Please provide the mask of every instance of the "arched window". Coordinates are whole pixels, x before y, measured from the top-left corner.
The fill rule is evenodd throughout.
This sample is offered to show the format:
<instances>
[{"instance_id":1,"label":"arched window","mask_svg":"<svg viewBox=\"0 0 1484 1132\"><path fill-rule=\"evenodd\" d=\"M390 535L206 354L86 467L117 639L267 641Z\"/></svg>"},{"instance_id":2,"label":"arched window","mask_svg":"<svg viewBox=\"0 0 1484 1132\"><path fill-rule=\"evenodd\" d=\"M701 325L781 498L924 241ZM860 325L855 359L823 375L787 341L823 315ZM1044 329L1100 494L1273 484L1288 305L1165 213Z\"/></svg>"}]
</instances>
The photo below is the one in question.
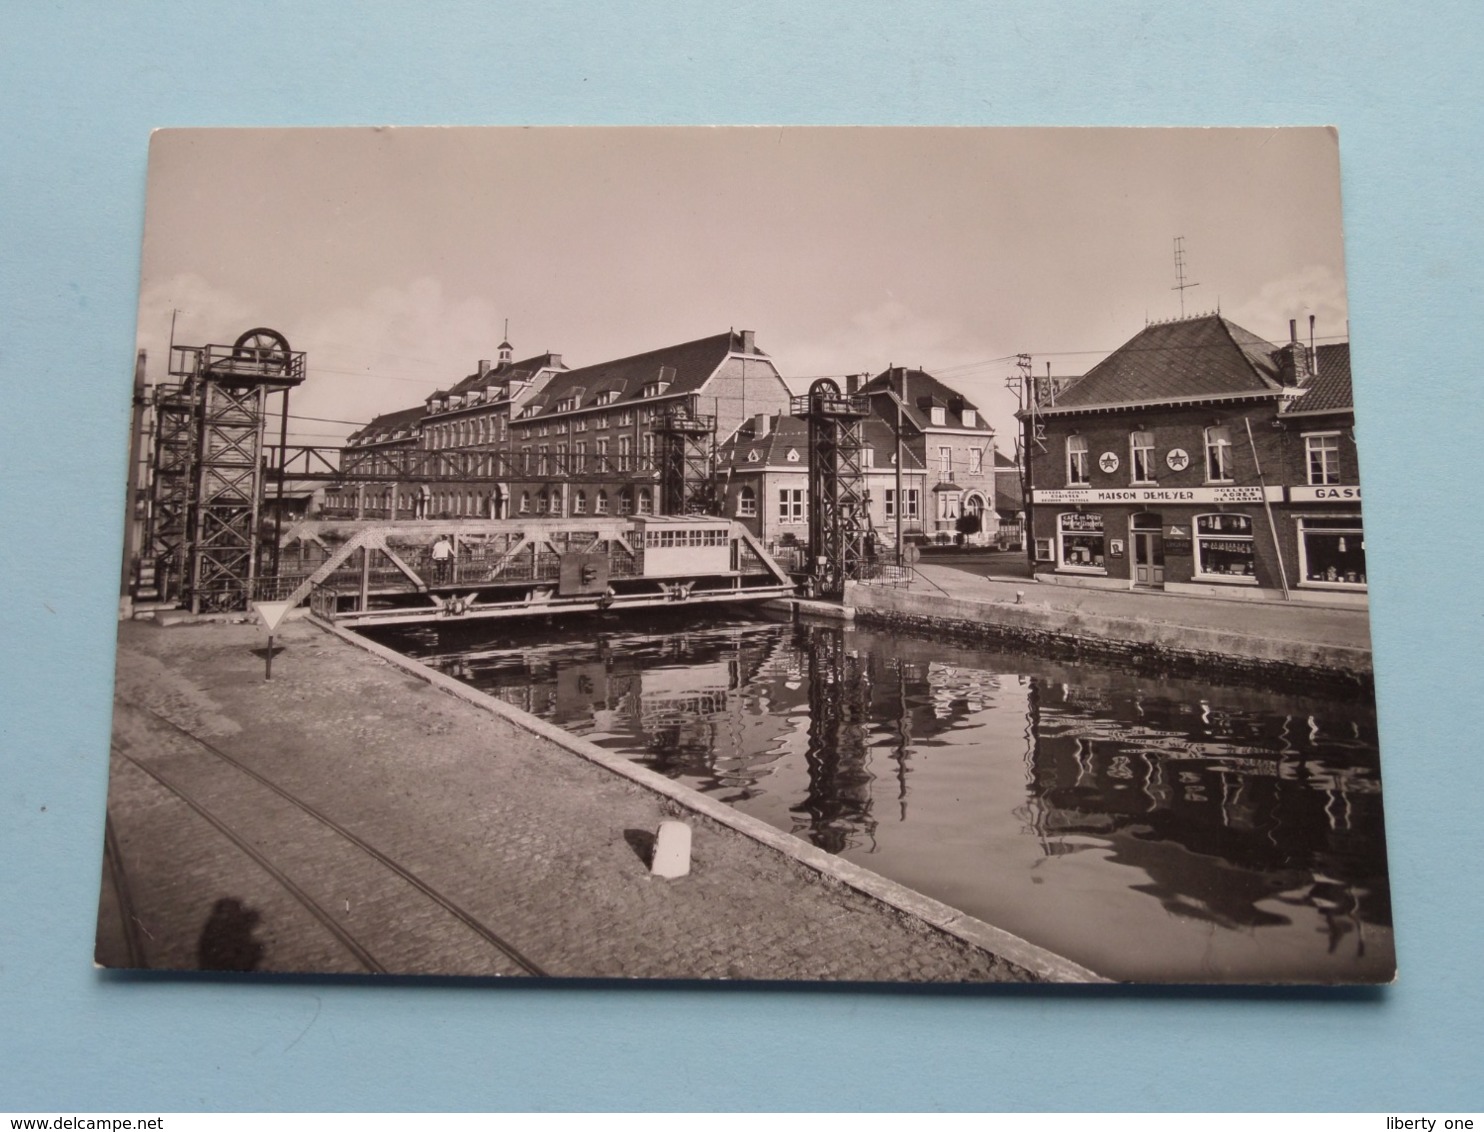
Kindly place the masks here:
<instances>
[{"instance_id":1,"label":"arched window","mask_svg":"<svg viewBox=\"0 0 1484 1132\"><path fill-rule=\"evenodd\" d=\"M574 495L573 506L573 515L579 515L586 514L587 508L587 499L586 492L580 490Z\"/></svg>"},{"instance_id":2,"label":"arched window","mask_svg":"<svg viewBox=\"0 0 1484 1132\"><path fill-rule=\"evenodd\" d=\"M618 500L618 513L621 515L628 515L632 513L634 508L634 498L633 489L628 486L620 490Z\"/></svg>"},{"instance_id":3,"label":"arched window","mask_svg":"<svg viewBox=\"0 0 1484 1132\"><path fill-rule=\"evenodd\" d=\"M596 495L594 509L595 513L600 515L608 513L609 505L608 496L606 490L599 490Z\"/></svg>"},{"instance_id":4,"label":"arched window","mask_svg":"<svg viewBox=\"0 0 1484 1132\"><path fill-rule=\"evenodd\" d=\"M755 489L750 486L743 486L739 492L737 513L739 517L755 517L757 513L757 497Z\"/></svg>"},{"instance_id":5,"label":"arched window","mask_svg":"<svg viewBox=\"0 0 1484 1132\"><path fill-rule=\"evenodd\" d=\"M637 504L639 514L651 514L653 511L653 505L651 491L647 488L642 488L638 490Z\"/></svg>"},{"instance_id":6,"label":"arched window","mask_svg":"<svg viewBox=\"0 0 1484 1132\"><path fill-rule=\"evenodd\" d=\"M529 513L531 500L529 491L523 491L521 495L519 503L519 513L524 514Z\"/></svg>"}]
</instances>

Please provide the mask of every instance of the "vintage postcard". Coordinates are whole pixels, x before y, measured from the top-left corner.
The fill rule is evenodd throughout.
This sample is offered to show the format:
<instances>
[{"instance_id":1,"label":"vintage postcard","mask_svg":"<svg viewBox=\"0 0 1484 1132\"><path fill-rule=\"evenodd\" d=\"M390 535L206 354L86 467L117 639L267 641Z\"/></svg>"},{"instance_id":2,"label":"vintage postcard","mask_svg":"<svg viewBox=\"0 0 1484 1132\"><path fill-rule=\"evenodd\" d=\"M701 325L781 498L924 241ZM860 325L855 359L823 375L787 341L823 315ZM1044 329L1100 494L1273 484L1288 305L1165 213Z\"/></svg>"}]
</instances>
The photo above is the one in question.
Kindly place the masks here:
<instances>
[{"instance_id":1,"label":"vintage postcard","mask_svg":"<svg viewBox=\"0 0 1484 1132\"><path fill-rule=\"evenodd\" d=\"M1389 983L1395 968L1368 616L1368 581L1346 297L1337 134L1331 129L352 128L161 130L151 140L112 752L96 955L103 967L281 972L881 982Z\"/></svg>"}]
</instances>

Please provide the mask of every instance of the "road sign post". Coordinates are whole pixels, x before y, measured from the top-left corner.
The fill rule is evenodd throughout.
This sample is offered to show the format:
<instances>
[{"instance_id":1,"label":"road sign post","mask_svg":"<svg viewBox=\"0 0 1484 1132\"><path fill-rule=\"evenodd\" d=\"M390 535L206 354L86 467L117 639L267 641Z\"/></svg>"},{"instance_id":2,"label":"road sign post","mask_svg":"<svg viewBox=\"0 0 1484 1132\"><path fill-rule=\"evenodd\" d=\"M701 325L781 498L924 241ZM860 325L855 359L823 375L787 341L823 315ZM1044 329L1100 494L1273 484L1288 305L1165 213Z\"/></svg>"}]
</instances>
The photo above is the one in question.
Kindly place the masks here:
<instances>
[{"instance_id":1,"label":"road sign post","mask_svg":"<svg viewBox=\"0 0 1484 1132\"><path fill-rule=\"evenodd\" d=\"M290 607L290 603L286 601L267 602L252 602L253 610L263 622L269 631L265 673L265 680L271 680L272 661L274 649L274 638L276 627L282 620Z\"/></svg>"}]
</instances>

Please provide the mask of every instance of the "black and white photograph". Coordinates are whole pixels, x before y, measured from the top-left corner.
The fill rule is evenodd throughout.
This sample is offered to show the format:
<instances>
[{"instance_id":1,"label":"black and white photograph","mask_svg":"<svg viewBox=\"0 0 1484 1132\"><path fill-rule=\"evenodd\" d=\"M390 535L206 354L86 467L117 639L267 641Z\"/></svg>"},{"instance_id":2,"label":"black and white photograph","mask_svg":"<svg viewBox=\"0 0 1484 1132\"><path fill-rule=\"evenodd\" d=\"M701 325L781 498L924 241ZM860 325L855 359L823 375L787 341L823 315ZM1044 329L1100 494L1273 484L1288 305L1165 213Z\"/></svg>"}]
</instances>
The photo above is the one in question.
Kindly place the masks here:
<instances>
[{"instance_id":1,"label":"black and white photograph","mask_svg":"<svg viewBox=\"0 0 1484 1132\"><path fill-rule=\"evenodd\" d=\"M368 975L867 983L1390 984L1396 972L1371 645L1360 464L1375 421L1357 422L1350 352L1338 133L1332 128L1115 128L758 127L166 128L151 136L139 300L128 479L112 739L95 955L102 968Z\"/></svg>"}]
</instances>

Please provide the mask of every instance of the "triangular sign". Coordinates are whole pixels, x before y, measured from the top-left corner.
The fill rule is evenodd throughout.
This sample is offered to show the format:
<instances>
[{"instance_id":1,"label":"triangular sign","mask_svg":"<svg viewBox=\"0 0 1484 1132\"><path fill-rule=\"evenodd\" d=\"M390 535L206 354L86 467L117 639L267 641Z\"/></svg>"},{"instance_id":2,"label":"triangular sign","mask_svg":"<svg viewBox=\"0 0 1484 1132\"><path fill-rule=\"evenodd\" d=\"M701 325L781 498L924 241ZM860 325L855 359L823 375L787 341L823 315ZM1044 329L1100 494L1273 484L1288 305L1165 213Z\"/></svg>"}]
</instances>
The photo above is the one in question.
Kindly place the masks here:
<instances>
[{"instance_id":1,"label":"triangular sign","mask_svg":"<svg viewBox=\"0 0 1484 1132\"><path fill-rule=\"evenodd\" d=\"M290 603L286 601L263 601L252 603L254 610L264 623L270 633L274 632L277 626L282 620L290 607Z\"/></svg>"},{"instance_id":2,"label":"triangular sign","mask_svg":"<svg viewBox=\"0 0 1484 1132\"><path fill-rule=\"evenodd\" d=\"M1169 531L1169 537L1188 537L1189 533L1186 529L1172 524Z\"/></svg>"}]
</instances>

